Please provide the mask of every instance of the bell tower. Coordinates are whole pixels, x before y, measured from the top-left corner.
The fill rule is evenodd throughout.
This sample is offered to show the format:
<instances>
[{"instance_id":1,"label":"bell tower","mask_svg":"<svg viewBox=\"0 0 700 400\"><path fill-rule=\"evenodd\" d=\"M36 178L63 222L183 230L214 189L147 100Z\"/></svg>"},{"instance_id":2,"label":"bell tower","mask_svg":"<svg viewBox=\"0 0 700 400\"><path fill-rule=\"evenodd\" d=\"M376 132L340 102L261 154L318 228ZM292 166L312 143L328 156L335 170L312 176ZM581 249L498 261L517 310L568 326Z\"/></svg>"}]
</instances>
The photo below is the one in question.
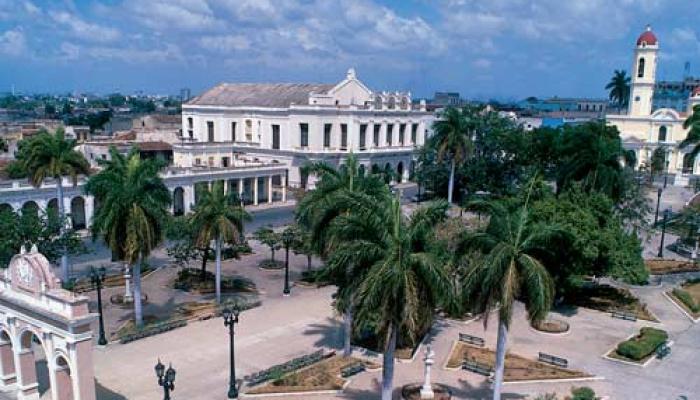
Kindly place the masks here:
<instances>
[{"instance_id":1,"label":"bell tower","mask_svg":"<svg viewBox=\"0 0 700 400\"><path fill-rule=\"evenodd\" d=\"M656 74L657 59L659 47L657 38L648 24L646 30L641 34L637 40L634 52L634 58L632 66L631 85L628 114L631 116L651 116L652 104Z\"/></svg>"}]
</instances>

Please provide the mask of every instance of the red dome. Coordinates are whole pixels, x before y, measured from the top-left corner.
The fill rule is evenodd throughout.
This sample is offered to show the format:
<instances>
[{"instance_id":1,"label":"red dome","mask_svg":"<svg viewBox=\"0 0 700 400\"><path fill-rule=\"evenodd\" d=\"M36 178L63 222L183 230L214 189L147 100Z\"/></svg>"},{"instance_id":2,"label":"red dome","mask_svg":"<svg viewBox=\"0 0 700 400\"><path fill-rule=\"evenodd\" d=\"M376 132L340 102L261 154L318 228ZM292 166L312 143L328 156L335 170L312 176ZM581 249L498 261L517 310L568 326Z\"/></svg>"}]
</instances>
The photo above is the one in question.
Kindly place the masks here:
<instances>
[{"instance_id":1,"label":"red dome","mask_svg":"<svg viewBox=\"0 0 700 400\"><path fill-rule=\"evenodd\" d=\"M637 46L642 46L645 42L645 44L650 46L657 45L658 43L657 37L655 35L651 30L650 26L647 26L647 27L646 31L642 33L639 37L637 41Z\"/></svg>"}]
</instances>

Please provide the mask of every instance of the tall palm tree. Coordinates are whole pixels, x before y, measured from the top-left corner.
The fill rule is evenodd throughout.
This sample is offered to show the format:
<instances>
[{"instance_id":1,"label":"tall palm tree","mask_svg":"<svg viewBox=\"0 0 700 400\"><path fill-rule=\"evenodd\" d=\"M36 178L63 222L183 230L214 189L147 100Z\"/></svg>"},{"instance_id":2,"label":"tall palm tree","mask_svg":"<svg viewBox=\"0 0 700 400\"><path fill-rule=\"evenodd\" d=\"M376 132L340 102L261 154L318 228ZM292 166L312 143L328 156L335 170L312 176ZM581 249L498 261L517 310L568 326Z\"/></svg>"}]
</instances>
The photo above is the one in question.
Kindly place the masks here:
<instances>
[{"instance_id":1,"label":"tall palm tree","mask_svg":"<svg viewBox=\"0 0 700 400\"><path fill-rule=\"evenodd\" d=\"M688 155L693 161L700 152L700 105L695 105L693 108L693 112L684 122L683 127L689 131L685 139L679 144L679 148L683 149L691 145L695 146Z\"/></svg>"},{"instance_id":2,"label":"tall palm tree","mask_svg":"<svg viewBox=\"0 0 700 400\"><path fill-rule=\"evenodd\" d=\"M343 200L351 193L362 193L373 198L386 198L390 197L389 189L378 174L365 174L361 171L359 162L354 154L350 154L343 165L337 169L324 163L311 163L304 168L311 173L315 173L319 178L315 188L304 195L296 210L296 218L299 224L309 231L310 239L314 246L313 251L326 259L333 253L334 243L333 236L329 229L333 219L353 213L352 205ZM355 286L350 283L360 278L351 272L353 259L346 259L342 268L323 271L327 278L336 284L338 291L334 305L337 311L343 315L345 331L344 340L344 356L349 356L352 350L351 343L351 335L353 323L354 291Z\"/></svg>"},{"instance_id":3,"label":"tall palm tree","mask_svg":"<svg viewBox=\"0 0 700 400\"><path fill-rule=\"evenodd\" d=\"M522 206L515 210L509 210L504 204L496 202L480 203L489 210L490 219L485 231L467 232L461 238L460 253L467 257L474 256L470 251L477 250L485 256L481 259L472 263L463 280L464 297L484 318L484 324L487 325L489 313L498 308L498 331L493 400L500 400L504 373L507 336L512 316L514 302L518 299L525 303L529 319L533 322L541 321L547 314L551 306L554 295L554 284L544 265L536 257L558 232L556 227L537 223L530 218L528 207L529 193Z\"/></svg>"},{"instance_id":4,"label":"tall palm tree","mask_svg":"<svg viewBox=\"0 0 700 400\"><path fill-rule=\"evenodd\" d=\"M204 191L194 211L191 222L196 233L197 241L200 246L208 246L213 238L215 242L216 270L215 279L216 302L221 303L221 251L223 243L239 243L242 235L244 222L251 219L250 215L242 208L234 196L224 194L223 182L217 182L211 190Z\"/></svg>"},{"instance_id":5,"label":"tall palm tree","mask_svg":"<svg viewBox=\"0 0 700 400\"><path fill-rule=\"evenodd\" d=\"M433 123L433 127L434 135L430 138L431 144L437 149L437 161L441 162L445 159L449 159L450 163L450 171L448 187L448 203L452 203L454 186L455 172L456 166L462 162L472 153L473 149L472 137L475 129L474 118L477 113L481 111L481 108L475 107L466 107L461 110L453 107L449 107L442 112L439 119Z\"/></svg>"},{"instance_id":6,"label":"tall palm tree","mask_svg":"<svg viewBox=\"0 0 700 400\"><path fill-rule=\"evenodd\" d=\"M592 122L579 126L565 128L561 147L562 164L559 169L557 179L557 192L560 192L574 182L582 182L583 186L587 191L594 190L604 193L616 201L622 196L624 188L624 166L635 166L634 152L626 151L623 147L618 131L615 127L606 126L604 122Z\"/></svg>"},{"instance_id":7,"label":"tall palm tree","mask_svg":"<svg viewBox=\"0 0 700 400\"><path fill-rule=\"evenodd\" d=\"M33 186L40 187L46 178L54 178L56 182L59 217L61 221L61 235L65 234L65 206L63 192L63 176L69 176L74 186L76 186L79 174L88 175L90 171L89 164L82 154L75 150L76 140L66 139L63 128L58 128L53 134L43 131L35 137L30 139L26 147L24 163L29 175L29 180ZM68 282L69 278L68 256L65 244L61 258L61 271L63 282Z\"/></svg>"},{"instance_id":8,"label":"tall palm tree","mask_svg":"<svg viewBox=\"0 0 700 400\"><path fill-rule=\"evenodd\" d=\"M154 159L141 160L138 151L132 149L126 157L112 147L109 151L111 160L99 161L103 168L100 172L89 179L85 188L86 192L93 195L100 205L95 212L92 227L93 238L101 236L117 258L132 265L135 322L137 326L143 326L143 314L141 298L141 264L161 241L164 225L169 215L171 199L170 193L158 173L164 164Z\"/></svg>"},{"instance_id":9,"label":"tall palm tree","mask_svg":"<svg viewBox=\"0 0 700 400\"><path fill-rule=\"evenodd\" d=\"M394 367L394 356L399 334L406 333L414 339L423 321L432 316L436 306L443 303L443 297L451 292L450 279L438 257L429 251L434 226L445 218L447 205L444 201L431 203L420 208L409 217L404 215L398 198L378 201L363 194L353 194L354 212L333 221L333 229L342 242L337 245L330 263L332 268L334 263L344 264L343 259L354 259L352 266L365 268L361 273L362 279L357 284L357 319L360 324L378 320L376 335L384 339L382 385L382 400L392 400Z\"/></svg>"},{"instance_id":10,"label":"tall palm tree","mask_svg":"<svg viewBox=\"0 0 700 400\"><path fill-rule=\"evenodd\" d=\"M630 86L631 78L627 76L625 70L615 70L613 76L610 81L604 88L609 91L609 99L617 104L618 111L628 106L630 92Z\"/></svg>"}]
</instances>

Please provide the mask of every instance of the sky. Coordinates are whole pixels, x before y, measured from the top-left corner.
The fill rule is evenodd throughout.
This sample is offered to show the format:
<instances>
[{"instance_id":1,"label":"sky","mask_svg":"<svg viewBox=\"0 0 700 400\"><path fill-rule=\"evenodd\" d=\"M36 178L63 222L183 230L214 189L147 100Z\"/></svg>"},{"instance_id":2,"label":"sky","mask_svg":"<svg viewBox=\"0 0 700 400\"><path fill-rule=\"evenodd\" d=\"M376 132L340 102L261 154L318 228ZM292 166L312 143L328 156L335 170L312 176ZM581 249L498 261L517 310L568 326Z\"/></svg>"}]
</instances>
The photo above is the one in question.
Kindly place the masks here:
<instances>
[{"instance_id":1,"label":"sky","mask_svg":"<svg viewBox=\"0 0 700 400\"><path fill-rule=\"evenodd\" d=\"M605 97L604 87L615 69L630 69L634 43L647 24L651 24L662 46L657 76L661 79L681 79L685 62L691 62L691 72L700 76L700 29L696 21L700 11L700 0L168 0L0 0L0 93L14 89L23 93L49 93L70 92L178 94L181 88L190 88L194 95L220 82L314 82L333 83L342 80L349 67L355 68L359 78L374 90L408 90L416 97L432 96L433 91L458 91L466 98L512 100L532 96L552 96Z\"/></svg>"}]
</instances>

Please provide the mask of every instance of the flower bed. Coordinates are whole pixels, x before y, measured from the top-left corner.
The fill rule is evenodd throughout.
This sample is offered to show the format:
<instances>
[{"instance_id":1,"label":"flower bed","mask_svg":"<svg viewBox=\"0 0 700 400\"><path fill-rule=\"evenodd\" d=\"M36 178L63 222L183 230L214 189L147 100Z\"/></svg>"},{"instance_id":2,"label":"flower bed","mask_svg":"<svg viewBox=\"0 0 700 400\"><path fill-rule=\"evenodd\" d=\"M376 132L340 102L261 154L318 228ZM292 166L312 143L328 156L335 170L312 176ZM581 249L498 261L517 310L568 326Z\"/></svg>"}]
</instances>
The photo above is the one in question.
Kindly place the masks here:
<instances>
[{"instance_id":1,"label":"flower bed","mask_svg":"<svg viewBox=\"0 0 700 400\"><path fill-rule=\"evenodd\" d=\"M645 260L645 264L651 275L659 275L679 273L692 272L700 271L700 265L697 265L691 262L678 260L655 259Z\"/></svg>"},{"instance_id":2,"label":"flower bed","mask_svg":"<svg viewBox=\"0 0 700 400\"><path fill-rule=\"evenodd\" d=\"M166 332L187 325L187 320L180 319L157 320L153 317L144 317L144 326L138 329L132 321L127 322L122 328L117 331L115 335L118 339L120 343L125 344L140 339Z\"/></svg>"},{"instance_id":3,"label":"flower bed","mask_svg":"<svg viewBox=\"0 0 700 400\"><path fill-rule=\"evenodd\" d=\"M680 306L694 319L700 318L700 279L693 279L687 281L678 288L674 289L668 293L670 298Z\"/></svg>"},{"instance_id":4,"label":"flower bed","mask_svg":"<svg viewBox=\"0 0 700 400\"><path fill-rule=\"evenodd\" d=\"M215 274L206 270L203 280L201 270L192 268L182 268L178 274L172 286L176 289L191 292L196 292L202 294L210 294L215 292ZM221 288L222 293L252 292L256 292L256 285L249 279L238 276L227 276L222 278Z\"/></svg>"},{"instance_id":5,"label":"flower bed","mask_svg":"<svg viewBox=\"0 0 700 400\"><path fill-rule=\"evenodd\" d=\"M580 371L572 370L558 367L512 354L507 354L505 364L504 380L508 382L520 381L539 380L574 379L590 377L590 375ZM463 342L457 342L454 347L448 359L447 368L460 368L464 360L470 360L489 367L492 369L495 367L495 352L489 349L472 346Z\"/></svg>"},{"instance_id":6,"label":"flower bed","mask_svg":"<svg viewBox=\"0 0 700 400\"><path fill-rule=\"evenodd\" d=\"M343 369L359 363L365 363L364 361L351 357L346 358L330 353L329 355L313 356L308 362L295 362L299 359L292 360L289 372L280 372L287 363L269 369L271 377L266 384L252 389L245 393L249 394L289 393L296 392L306 392L336 390L342 390L347 380L339 376ZM377 367L373 363L367 366ZM317 355L320 351L312 354Z\"/></svg>"},{"instance_id":7,"label":"flower bed","mask_svg":"<svg viewBox=\"0 0 700 400\"><path fill-rule=\"evenodd\" d=\"M89 276L87 276L73 281L69 286L70 290L76 293L83 293L95 290L95 288ZM125 286L125 280L123 272L118 273L111 273L105 276L103 283L103 288ZM146 265L142 265L141 274L142 280L156 270Z\"/></svg>"},{"instance_id":8,"label":"flower bed","mask_svg":"<svg viewBox=\"0 0 700 400\"><path fill-rule=\"evenodd\" d=\"M276 270L283 269L285 265L283 261L278 260L272 261L271 259L267 259L259 262L258 265L259 268L269 270Z\"/></svg>"},{"instance_id":9,"label":"flower bed","mask_svg":"<svg viewBox=\"0 0 700 400\"><path fill-rule=\"evenodd\" d=\"M649 359L661 345L667 341L669 335L665 331L653 328L646 327L641 329L638 335L626 341L619 343L617 347L609 356L614 358L637 363L642 363Z\"/></svg>"},{"instance_id":10,"label":"flower bed","mask_svg":"<svg viewBox=\"0 0 700 400\"><path fill-rule=\"evenodd\" d=\"M646 304L640 302L629 290L618 288L608 285L593 285L580 287L567 293L565 303L570 305L592 309L605 312L621 311L634 314L640 319L655 322L659 321L647 308Z\"/></svg>"},{"instance_id":11,"label":"flower bed","mask_svg":"<svg viewBox=\"0 0 700 400\"><path fill-rule=\"evenodd\" d=\"M550 318L531 325L535 330L540 331L545 333L558 334L568 332L569 328L569 324L566 322L558 319Z\"/></svg>"},{"instance_id":12,"label":"flower bed","mask_svg":"<svg viewBox=\"0 0 700 400\"><path fill-rule=\"evenodd\" d=\"M405 385L402 389L402 398L405 400L420 400L421 396L420 392L423 384L411 384L409 385ZM439 384L434 383L431 385L434 393L434 400L451 400L451 391L447 386Z\"/></svg>"}]
</instances>

